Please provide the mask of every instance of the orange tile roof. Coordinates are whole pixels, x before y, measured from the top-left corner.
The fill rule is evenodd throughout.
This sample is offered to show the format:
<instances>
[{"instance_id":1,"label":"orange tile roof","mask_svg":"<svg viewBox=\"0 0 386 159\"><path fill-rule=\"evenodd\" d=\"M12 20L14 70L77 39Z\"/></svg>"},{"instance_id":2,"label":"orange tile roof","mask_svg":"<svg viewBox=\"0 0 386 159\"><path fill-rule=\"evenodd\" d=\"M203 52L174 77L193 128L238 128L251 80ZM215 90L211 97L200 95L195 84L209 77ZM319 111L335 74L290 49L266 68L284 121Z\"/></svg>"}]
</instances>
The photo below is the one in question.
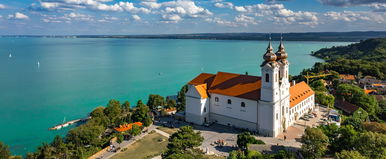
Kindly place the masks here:
<instances>
[{"instance_id":1,"label":"orange tile roof","mask_svg":"<svg viewBox=\"0 0 386 159\"><path fill-rule=\"evenodd\" d=\"M290 87L290 108L294 107L296 105L310 96L314 94L314 92L304 81Z\"/></svg>"},{"instance_id":2,"label":"orange tile roof","mask_svg":"<svg viewBox=\"0 0 386 159\"><path fill-rule=\"evenodd\" d=\"M188 84L194 85L198 85L206 83L209 87L212 82L215 76L214 74L205 73L201 73L201 74L194 78L192 81L188 82Z\"/></svg>"},{"instance_id":3,"label":"orange tile roof","mask_svg":"<svg viewBox=\"0 0 386 159\"><path fill-rule=\"evenodd\" d=\"M174 107L167 109L165 109L165 112L172 112L178 110Z\"/></svg>"},{"instance_id":4,"label":"orange tile roof","mask_svg":"<svg viewBox=\"0 0 386 159\"><path fill-rule=\"evenodd\" d=\"M372 86L377 87L381 87L385 85L381 83L376 83L378 84L372 84Z\"/></svg>"},{"instance_id":5,"label":"orange tile roof","mask_svg":"<svg viewBox=\"0 0 386 159\"><path fill-rule=\"evenodd\" d=\"M114 129L119 132L123 132L126 131L131 130L133 125L142 126L142 123L140 122L137 122L133 123L121 125L119 127L115 128Z\"/></svg>"},{"instance_id":6,"label":"orange tile roof","mask_svg":"<svg viewBox=\"0 0 386 159\"><path fill-rule=\"evenodd\" d=\"M208 93L214 93L229 96L237 97L247 99L256 100L260 100L261 78L262 77L222 72L219 72L215 75L206 73L202 73L187 84L195 85L195 87L201 96L202 97L207 97L206 89ZM291 100L290 101L290 107L294 106L309 96L314 94L313 90L304 82L302 82L290 87Z\"/></svg>"},{"instance_id":7,"label":"orange tile roof","mask_svg":"<svg viewBox=\"0 0 386 159\"><path fill-rule=\"evenodd\" d=\"M204 84L196 85L195 87L199 94L200 94L201 98L208 98L207 89L207 84L206 83Z\"/></svg>"},{"instance_id":8,"label":"orange tile roof","mask_svg":"<svg viewBox=\"0 0 386 159\"><path fill-rule=\"evenodd\" d=\"M238 74L222 72L218 72L215 77L208 91L210 93L222 94L223 95L232 96L241 98L254 100L258 100L260 99L261 77L253 76Z\"/></svg>"},{"instance_id":9,"label":"orange tile roof","mask_svg":"<svg viewBox=\"0 0 386 159\"><path fill-rule=\"evenodd\" d=\"M355 80L355 76L353 75L343 74L338 75L340 76L340 79L349 80Z\"/></svg>"},{"instance_id":10,"label":"orange tile roof","mask_svg":"<svg viewBox=\"0 0 386 159\"><path fill-rule=\"evenodd\" d=\"M374 92L377 92L377 90L369 89L364 89L364 93L367 94Z\"/></svg>"}]
</instances>

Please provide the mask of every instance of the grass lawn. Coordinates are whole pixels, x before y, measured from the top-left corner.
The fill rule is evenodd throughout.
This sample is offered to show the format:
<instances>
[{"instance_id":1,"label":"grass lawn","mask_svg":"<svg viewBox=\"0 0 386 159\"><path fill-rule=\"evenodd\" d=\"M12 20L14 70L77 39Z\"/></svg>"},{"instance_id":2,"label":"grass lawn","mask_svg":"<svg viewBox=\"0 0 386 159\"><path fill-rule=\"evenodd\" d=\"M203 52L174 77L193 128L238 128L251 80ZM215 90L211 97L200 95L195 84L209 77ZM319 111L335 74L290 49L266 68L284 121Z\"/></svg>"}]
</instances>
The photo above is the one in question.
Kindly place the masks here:
<instances>
[{"instance_id":1,"label":"grass lawn","mask_svg":"<svg viewBox=\"0 0 386 159\"><path fill-rule=\"evenodd\" d=\"M142 159L151 158L159 154L164 150L166 150L166 145L167 147L168 142L167 138L157 133L153 133L147 135L140 140L137 141L131 145L127 147L127 151L121 152L113 156L112 159ZM162 139L162 142L159 142L160 139Z\"/></svg>"},{"instance_id":2,"label":"grass lawn","mask_svg":"<svg viewBox=\"0 0 386 159\"><path fill-rule=\"evenodd\" d=\"M177 133L178 128L173 128L163 127L161 126L156 128L162 131L171 135L175 133L176 131Z\"/></svg>"}]
</instances>

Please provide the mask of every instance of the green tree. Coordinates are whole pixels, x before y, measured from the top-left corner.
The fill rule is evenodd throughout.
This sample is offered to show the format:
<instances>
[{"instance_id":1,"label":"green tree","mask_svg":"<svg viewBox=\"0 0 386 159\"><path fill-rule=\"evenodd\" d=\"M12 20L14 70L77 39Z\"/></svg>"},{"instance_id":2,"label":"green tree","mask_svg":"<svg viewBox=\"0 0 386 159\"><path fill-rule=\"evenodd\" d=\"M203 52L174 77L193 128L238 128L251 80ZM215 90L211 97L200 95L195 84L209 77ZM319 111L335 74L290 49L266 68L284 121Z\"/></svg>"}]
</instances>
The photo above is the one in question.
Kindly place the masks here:
<instances>
[{"instance_id":1,"label":"green tree","mask_svg":"<svg viewBox=\"0 0 386 159\"><path fill-rule=\"evenodd\" d=\"M117 143L119 143L119 144L123 142L124 137L122 133L118 133L117 136Z\"/></svg>"},{"instance_id":2,"label":"green tree","mask_svg":"<svg viewBox=\"0 0 386 159\"><path fill-rule=\"evenodd\" d=\"M11 155L9 149L9 147L1 142L0 143L0 159L8 159Z\"/></svg>"},{"instance_id":3,"label":"green tree","mask_svg":"<svg viewBox=\"0 0 386 159\"><path fill-rule=\"evenodd\" d=\"M168 99L167 102L167 103L166 107L169 108L176 107L177 105L176 101L172 99Z\"/></svg>"},{"instance_id":4,"label":"green tree","mask_svg":"<svg viewBox=\"0 0 386 159\"><path fill-rule=\"evenodd\" d=\"M340 144L336 142L338 141L337 140L340 134L340 130L338 126L335 124L329 124L327 125L322 125L318 127L324 134L328 137L330 145L329 145L331 150L335 149L334 146L335 145Z\"/></svg>"},{"instance_id":5,"label":"green tree","mask_svg":"<svg viewBox=\"0 0 386 159\"><path fill-rule=\"evenodd\" d=\"M92 116L91 122L95 122L97 126L98 125L102 125L105 126L105 127L109 125L110 120L109 119L105 114L104 112L105 108L103 107L98 107L94 109L90 114L91 118Z\"/></svg>"},{"instance_id":6,"label":"green tree","mask_svg":"<svg viewBox=\"0 0 386 159\"><path fill-rule=\"evenodd\" d=\"M354 128L352 125L344 125L339 129L339 133L338 137L335 141L333 147L335 148L334 151L348 150L352 150L357 143L358 133Z\"/></svg>"},{"instance_id":7,"label":"green tree","mask_svg":"<svg viewBox=\"0 0 386 159\"><path fill-rule=\"evenodd\" d=\"M143 100L138 100L137 103L136 107L138 107L145 106L143 102L141 101Z\"/></svg>"},{"instance_id":8,"label":"green tree","mask_svg":"<svg viewBox=\"0 0 386 159\"><path fill-rule=\"evenodd\" d=\"M130 103L127 101L126 101L122 104L121 108L122 106L122 111L125 113L130 112Z\"/></svg>"},{"instance_id":9,"label":"green tree","mask_svg":"<svg viewBox=\"0 0 386 159\"><path fill-rule=\"evenodd\" d=\"M153 109L158 106L164 106L165 104L165 102L164 97L161 96L157 94L150 94L148 99L147 106L151 109Z\"/></svg>"},{"instance_id":10,"label":"green tree","mask_svg":"<svg viewBox=\"0 0 386 159\"><path fill-rule=\"evenodd\" d=\"M122 111L120 102L116 100L113 99L109 101L106 108L105 107L104 112L108 118L109 118L111 122L109 123L115 123L118 118L119 118Z\"/></svg>"},{"instance_id":11,"label":"green tree","mask_svg":"<svg viewBox=\"0 0 386 159\"><path fill-rule=\"evenodd\" d=\"M69 142L73 143L75 146L94 145L100 145L101 140L99 137L102 133L105 130L103 126L93 125L89 123L87 123L85 124L75 128L71 129L66 136L66 141Z\"/></svg>"},{"instance_id":12,"label":"green tree","mask_svg":"<svg viewBox=\"0 0 386 159\"><path fill-rule=\"evenodd\" d=\"M378 104L375 98L372 96L365 94L363 90L357 86L352 85L348 84L340 84L337 89L337 94L338 98L347 100L349 102L353 104L357 105L362 108L370 115L375 115L376 112L374 111L378 110Z\"/></svg>"},{"instance_id":13,"label":"green tree","mask_svg":"<svg viewBox=\"0 0 386 159\"><path fill-rule=\"evenodd\" d=\"M377 114L380 119L386 122L386 100L384 99L380 101L379 101L378 105L379 104L378 114Z\"/></svg>"},{"instance_id":14,"label":"green tree","mask_svg":"<svg viewBox=\"0 0 386 159\"><path fill-rule=\"evenodd\" d=\"M142 105L138 107L133 111L133 115L131 116L133 121L136 122L142 122L144 126L149 126L152 122L152 120L149 113L150 113L150 111L149 107L145 105Z\"/></svg>"},{"instance_id":15,"label":"green tree","mask_svg":"<svg viewBox=\"0 0 386 159\"><path fill-rule=\"evenodd\" d=\"M237 144L239 148L241 148L246 149L249 143L250 144L263 144L265 143L260 140L256 140L249 132L244 132L242 133L237 135Z\"/></svg>"},{"instance_id":16,"label":"green tree","mask_svg":"<svg viewBox=\"0 0 386 159\"><path fill-rule=\"evenodd\" d=\"M365 159L367 158L363 156L357 151L350 151L344 150L339 153L335 153L335 159Z\"/></svg>"},{"instance_id":17,"label":"green tree","mask_svg":"<svg viewBox=\"0 0 386 159\"><path fill-rule=\"evenodd\" d=\"M203 140L203 138L200 133L201 132L194 132L193 128L190 126L182 126L178 131L170 136L168 145L167 146L168 150L166 152L163 157L167 157L166 158L170 155L175 154L181 154L187 152L188 150L191 151L194 147L199 146L200 146Z\"/></svg>"},{"instance_id":18,"label":"green tree","mask_svg":"<svg viewBox=\"0 0 386 159\"><path fill-rule=\"evenodd\" d=\"M355 149L361 153L362 155L372 159L383 159L386 155L386 135L372 132L365 132L360 134L356 143L358 143L355 145Z\"/></svg>"},{"instance_id":19,"label":"green tree","mask_svg":"<svg viewBox=\"0 0 386 159\"><path fill-rule=\"evenodd\" d=\"M186 85L184 85L178 93L177 98L177 111L184 111L186 106L186 99L185 94L188 90L188 86Z\"/></svg>"},{"instance_id":20,"label":"green tree","mask_svg":"<svg viewBox=\"0 0 386 159\"><path fill-rule=\"evenodd\" d=\"M136 136L140 134L141 134L141 127L137 125L134 124L132 127L132 128L129 132L130 135L132 136Z\"/></svg>"},{"instance_id":21,"label":"green tree","mask_svg":"<svg viewBox=\"0 0 386 159\"><path fill-rule=\"evenodd\" d=\"M310 86L311 86L314 91L318 91L325 92L327 91L327 89L324 85L324 83L322 79L321 79L319 80L318 80L311 82Z\"/></svg>"},{"instance_id":22,"label":"green tree","mask_svg":"<svg viewBox=\"0 0 386 159\"><path fill-rule=\"evenodd\" d=\"M228 159L241 159L245 158L245 156L244 151L238 150L234 150L230 152L229 155Z\"/></svg>"},{"instance_id":23,"label":"green tree","mask_svg":"<svg viewBox=\"0 0 386 159\"><path fill-rule=\"evenodd\" d=\"M332 107L334 106L335 98L333 95L330 95L325 92L315 91L316 98L316 102L317 102L322 105L329 106L327 107Z\"/></svg>"},{"instance_id":24,"label":"green tree","mask_svg":"<svg viewBox=\"0 0 386 159\"><path fill-rule=\"evenodd\" d=\"M386 134L386 125L385 123L371 122L363 122L362 124L362 128L367 131L375 132L379 133Z\"/></svg>"},{"instance_id":25,"label":"green tree","mask_svg":"<svg viewBox=\"0 0 386 159\"><path fill-rule=\"evenodd\" d=\"M327 147L329 144L329 140L328 138L320 129L316 128L309 128L309 127L305 129L305 132L301 139L302 144L303 143L301 148L304 155L311 158L317 158L323 156L326 151L327 151Z\"/></svg>"}]
</instances>

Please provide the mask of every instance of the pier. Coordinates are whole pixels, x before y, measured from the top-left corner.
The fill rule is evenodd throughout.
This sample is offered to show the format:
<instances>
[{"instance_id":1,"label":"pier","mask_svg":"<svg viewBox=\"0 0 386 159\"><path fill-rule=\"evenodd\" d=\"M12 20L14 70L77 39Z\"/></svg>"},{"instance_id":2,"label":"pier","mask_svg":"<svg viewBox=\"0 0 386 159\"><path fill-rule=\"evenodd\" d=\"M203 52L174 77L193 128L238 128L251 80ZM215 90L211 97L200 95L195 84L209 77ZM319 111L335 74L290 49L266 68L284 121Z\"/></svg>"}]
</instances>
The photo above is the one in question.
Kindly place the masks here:
<instances>
[{"instance_id":1,"label":"pier","mask_svg":"<svg viewBox=\"0 0 386 159\"><path fill-rule=\"evenodd\" d=\"M88 120L92 118L90 116L85 118L73 120L66 122L65 122L61 124L56 125L53 127L49 128L49 130L58 130L60 129L68 126L79 122L83 122Z\"/></svg>"}]
</instances>

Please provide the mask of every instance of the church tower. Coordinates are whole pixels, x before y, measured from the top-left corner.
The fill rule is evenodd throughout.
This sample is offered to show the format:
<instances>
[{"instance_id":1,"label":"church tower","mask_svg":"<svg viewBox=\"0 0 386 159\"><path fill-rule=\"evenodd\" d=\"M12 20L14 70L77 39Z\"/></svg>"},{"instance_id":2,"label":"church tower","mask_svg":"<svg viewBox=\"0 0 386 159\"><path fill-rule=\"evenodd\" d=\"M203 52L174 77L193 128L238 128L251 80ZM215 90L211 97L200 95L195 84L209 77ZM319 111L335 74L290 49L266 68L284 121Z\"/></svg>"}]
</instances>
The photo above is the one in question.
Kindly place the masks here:
<instances>
[{"instance_id":1,"label":"church tower","mask_svg":"<svg viewBox=\"0 0 386 159\"><path fill-rule=\"evenodd\" d=\"M271 37L266 51L263 57L265 61L261 65L261 80L260 99L258 109L258 123L259 133L263 135L271 136L276 137L280 133L281 121L282 117L281 116L281 110L280 104L281 106L280 89L280 77L279 75L281 67L277 61L277 55L273 51L271 41Z\"/></svg>"},{"instance_id":2,"label":"church tower","mask_svg":"<svg viewBox=\"0 0 386 159\"><path fill-rule=\"evenodd\" d=\"M287 60L288 55L285 50L282 35L281 37L280 44L276 53L277 58L276 61L278 63L279 67L279 90L280 108L280 112L279 117L281 121L279 131L283 131L286 130L289 125L290 121L289 122L290 116L289 108L290 104L290 95L289 91L290 87L289 76L289 64Z\"/></svg>"}]
</instances>

